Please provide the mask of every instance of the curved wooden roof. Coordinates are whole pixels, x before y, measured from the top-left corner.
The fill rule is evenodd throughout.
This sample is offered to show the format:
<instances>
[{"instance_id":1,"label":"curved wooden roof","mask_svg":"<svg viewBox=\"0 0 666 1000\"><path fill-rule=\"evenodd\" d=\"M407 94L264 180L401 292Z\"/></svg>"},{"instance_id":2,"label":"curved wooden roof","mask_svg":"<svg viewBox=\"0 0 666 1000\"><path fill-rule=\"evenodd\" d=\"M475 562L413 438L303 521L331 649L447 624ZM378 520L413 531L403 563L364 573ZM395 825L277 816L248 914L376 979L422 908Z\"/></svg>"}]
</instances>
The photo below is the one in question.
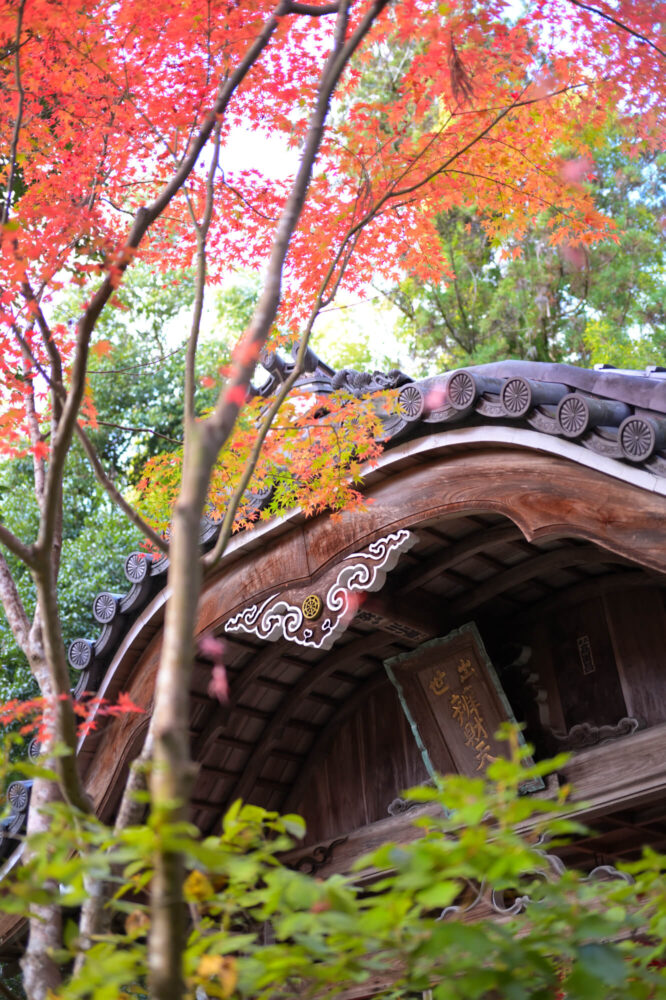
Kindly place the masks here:
<instances>
[{"instance_id":1,"label":"curved wooden roof","mask_svg":"<svg viewBox=\"0 0 666 1000\"><path fill-rule=\"evenodd\" d=\"M366 480L366 494L372 502L367 512L305 520L298 512L266 522L233 539L215 577L207 581L201 600L197 632L225 635L232 702L224 708L207 695L210 667L205 661L196 662L190 695L192 747L200 767L193 793L193 819L205 830L213 829L225 805L238 795L281 810L298 806L333 735L354 710L386 683L382 661L474 617L490 636L546 612L573 607L584 599L663 584L666 567L666 482L648 461L639 466L566 438L495 417L479 419L480 410L492 402L487 384L472 415L444 426L422 422L422 437L411 432L392 442ZM282 602L323 591L344 559L402 528L414 535L414 543L390 572L380 593L369 595L332 648L324 649L242 631L224 632L229 620L277 595ZM165 563L129 560L129 571L140 574L128 595L116 601L116 612L93 649L101 665L99 693L112 699L123 689L150 712L165 598ZM123 770L140 745L146 721L130 716L112 721L83 740L79 751L89 790L103 813L112 813ZM552 404L538 404L529 419L552 418ZM637 376L614 376L615 381L629 389ZM214 526L204 525L204 544L215 534ZM105 653L109 636L116 636L112 654ZM654 380L657 396L666 391L663 381ZM424 391L422 382L405 385Z\"/></svg>"},{"instance_id":2,"label":"curved wooden roof","mask_svg":"<svg viewBox=\"0 0 666 1000\"><path fill-rule=\"evenodd\" d=\"M513 447L556 455L646 491L666 495L666 371L654 366L643 372L623 372L608 368L590 371L567 365L510 361L464 369L416 381L398 371L365 373L345 370L336 373L309 351L307 372L299 381L300 388L323 394L341 388L358 396L371 391L399 388L399 409L382 414L384 453L378 472L368 474L366 482L374 482L380 475L394 475L421 455L460 448ZM93 614L102 627L98 637L74 639L68 652L72 666L83 671L79 690L96 690L120 644L126 645L128 632L134 632L134 622L156 593L165 586L169 561L132 553L124 565L131 588L123 597L104 592L94 597ZM265 385L251 391L268 396L293 367L274 354L263 358L270 375ZM217 529L213 522L203 520L201 545L212 545ZM240 546L263 544L264 526L253 529L249 541L244 537ZM257 510L269 501L269 494L253 498ZM239 546L232 544L225 558L228 563Z\"/></svg>"}]
</instances>

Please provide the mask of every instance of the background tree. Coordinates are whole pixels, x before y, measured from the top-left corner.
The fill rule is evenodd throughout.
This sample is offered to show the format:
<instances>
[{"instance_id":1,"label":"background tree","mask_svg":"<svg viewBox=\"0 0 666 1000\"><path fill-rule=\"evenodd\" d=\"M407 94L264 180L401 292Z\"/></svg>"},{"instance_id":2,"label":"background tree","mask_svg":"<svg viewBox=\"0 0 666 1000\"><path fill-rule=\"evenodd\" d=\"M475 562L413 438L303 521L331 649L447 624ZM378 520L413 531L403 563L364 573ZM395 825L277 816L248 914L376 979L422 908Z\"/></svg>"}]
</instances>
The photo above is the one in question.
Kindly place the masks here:
<instances>
[{"instance_id":1,"label":"background tree","mask_svg":"<svg viewBox=\"0 0 666 1000\"><path fill-rule=\"evenodd\" d=\"M666 159L663 153L642 154L626 147L613 127L601 147L592 147L592 155L562 163L563 174L592 192L596 207L617 225L614 238L586 248L550 242L550 212L538 213L523 233L506 240L492 240L484 226L484 214L473 206L453 208L437 217L436 225L449 272L439 282L408 277L384 293L400 312L395 333L421 365L420 372L510 358L566 362L588 366L599 362L638 368L663 361L666 356L666 251L663 232L666 207Z\"/></svg>"}]
</instances>

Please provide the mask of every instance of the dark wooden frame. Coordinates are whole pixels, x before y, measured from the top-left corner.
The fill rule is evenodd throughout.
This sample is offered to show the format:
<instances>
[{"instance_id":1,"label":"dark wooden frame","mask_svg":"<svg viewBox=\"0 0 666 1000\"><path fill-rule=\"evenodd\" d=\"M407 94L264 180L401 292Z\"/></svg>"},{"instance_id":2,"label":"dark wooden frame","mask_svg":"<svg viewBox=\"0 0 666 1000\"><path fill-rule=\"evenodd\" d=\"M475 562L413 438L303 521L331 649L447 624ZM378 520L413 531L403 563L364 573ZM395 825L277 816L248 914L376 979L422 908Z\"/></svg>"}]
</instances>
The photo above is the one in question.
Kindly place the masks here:
<instances>
[{"instance_id":1,"label":"dark wooden frame","mask_svg":"<svg viewBox=\"0 0 666 1000\"><path fill-rule=\"evenodd\" d=\"M493 760L508 755L508 742L497 739L496 734L502 723L516 724L516 719L475 624L470 621L443 637L428 641L416 649L385 661L384 668L395 687L428 771L435 780L439 774L456 773L479 777ZM523 792L542 790L544 785L540 778L524 782Z\"/></svg>"}]
</instances>

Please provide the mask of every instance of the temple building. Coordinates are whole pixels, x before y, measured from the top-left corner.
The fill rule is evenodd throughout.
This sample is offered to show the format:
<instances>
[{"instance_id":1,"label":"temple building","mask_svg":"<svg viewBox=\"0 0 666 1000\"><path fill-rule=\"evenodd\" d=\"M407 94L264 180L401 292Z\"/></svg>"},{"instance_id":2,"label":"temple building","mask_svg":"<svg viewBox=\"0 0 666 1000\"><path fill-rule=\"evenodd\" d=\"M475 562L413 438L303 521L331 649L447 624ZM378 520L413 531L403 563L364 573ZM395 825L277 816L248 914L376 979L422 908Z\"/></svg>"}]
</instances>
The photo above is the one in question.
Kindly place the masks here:
<instances>
[{"instance_id":1,"label":"temple building","mask_svg":"<svg viewBox=\"0 0 666 1000\"><path fill-rule=\"evenodd\" d=\"M197 660L189 693L192 751L199 768L192 789L191 818L205 834L215 831L226 806L239 797L275 810L301 813L307 821L307 839L293 863L322 875L348 869L355 857L383 841L414 837L403 789L429 780L433 772L479 774L503 748L494 735L502 720L520 720L538 760L566 748L574 754L552 782L571 782L594 834L559 852L563 861L593 870L631 856L645 843L663 849L666 836L666 368L635 372L514 361L478 366L415 381L400 373L334 372L311 354L301 385L323 394L342 387L359 396L369 391L397 389L400 405L383 416L383 454L364 480L369 509L307 519L297 510L234 535L215 575L206 581L200 602L196 634L224 637L231 703L222 705L208 694L210 662ZM139 752L148 726L162 638L167 560L135 554L126 559L127 594L97 594L92 607L101 630L96 637L73 639L69 662L81 673L80 690L95 690L112 702L123 690L148 713L107 718L80 742L79 760L87 789L103 819L113 818L131 759ZM17 782L15 808L3 835L4 864L10 866L30 789ZM270 355L266 396L288 374L291 363ZM8 917L0 917L0 952L10 953L18 930ZM201 546L211 546L219 528L210 520L202 525ZM533 788L527 794L549 794L549 787ZM255 497L258 510L269 497Z\"/></svg>"}]
</instances>

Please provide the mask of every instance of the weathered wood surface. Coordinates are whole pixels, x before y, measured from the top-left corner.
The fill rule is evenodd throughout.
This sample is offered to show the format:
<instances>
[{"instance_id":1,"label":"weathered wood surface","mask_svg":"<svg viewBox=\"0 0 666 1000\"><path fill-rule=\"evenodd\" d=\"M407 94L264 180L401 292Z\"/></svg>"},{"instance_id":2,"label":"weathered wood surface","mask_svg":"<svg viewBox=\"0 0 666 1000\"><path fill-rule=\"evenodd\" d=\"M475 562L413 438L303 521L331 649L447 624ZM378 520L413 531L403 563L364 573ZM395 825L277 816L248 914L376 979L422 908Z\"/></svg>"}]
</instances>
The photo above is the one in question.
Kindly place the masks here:
<instances>
[{"instance_id":1,"label":"weathered wood surface","mask_svg":"<svg viewBox=\"0 0 666 1000\"><path fill-rule=\"evenodd\" d=\"M394 689L383 671L380 682L373 683L370 693L347 718L337 717L327 743L314 747L303 775L298 782L295 796L290 796L287 808L303 815L306 821L308 842L334 838L351 830L387 816L390 803L405 789L426 780L428 775Z\"/></svg>"},{"instance_id":2,"label":"weathered wood surface","mask_svg":"<svg viewBox=\"0 0 666 1000\"><path fill-rule=\"evenodd\" d=\"M581 752L562 768L561 780L573 786L569 801L571 809L566 812L593 826L595 816L663 798L663 790L666 785L666 723L610 744ZM405 813L385 819L351 831L343 841L334 848L329 861L318 869L317 874L323 878L336 873L348 872L358 858L388 842L403 844L412 842L423 835L422 827L414 827L414 820L436 815L438 811L430 805L418 805ZM286 863L296 865L303 856L312 856L317 845L311 844L285 855ZM321 846L328 848L331 841L324 841Z\"/></svg>"},{"instance_id":3,"label":"weathered wood surface","mask_svg":"<svg viewBox=\"0 0 666 1000\"><path fill-rule=\"evenodd\" d=\"M635 717L647 726L666 721L666 669L664 644L666 637L666 617L662 595L656 588L645 588L623 594L607 594L604 598L604 603L628 715Z\"/></svg>"},{"instance_id":4,"label":"weathered wood surface","mask_svg":"<svg viewBox=\"0 0 666 1000\"><path fill-rule=\"evenodd\" d=\"M584 813L586 820L611 809L620 809L640 804L658 796L663 798L666 787L666 722L609 744L578 752L562 770L563 778L574 787L574 801L586 803Z\"/></svg>"},{"instance_id":5,"label":"weathered wood surface","mask_svg":"<svg viewBox=\"0 0 666 1000\"><path fill-rule=\"evenodd\" d=\"M613 724L628 714L620 683L602 601L597 599L570 608L551 618L548 633L566 729L588 721L596 725Z\"/></svg>"},{"instance_id":6,"label":"weathered wood surface","mask_svg":"<svg viewBox=\"0 0 666 1000\"><path fill-rule=\"evenodd\" d=\"M238 550L230 567L223 564L219 575L207 583L201 600L197 632L219 631L223 622L236 610L283 587L310 580L345 555L363 548L386 532L401 527L418 528L419 524L467 512L495 512L513 519L527 539L564 536L591 540L609 551L666 573L666 501L661 497L560 459L510 448L481 450L456 453L428 460L374 485L369 494L374 501L367 512L351 512L336 521L326 517L295 523L289 532L281 524L279 537L271 544L269 531L263 534L264 547L248 552L244 559ZM140 721L132 717L111 721L99 739L87 775L87 788L97 804L108 798L108 786L119 778L118 760ZM124 685L136 702L149 710L159 654L159 634L136 661ZM291 702L292 713L308 687L306 682ZM252 783L243 779L242 789L246 794ZM121 661L111 667L122 672ZM286 705L280 716L289 715ZM134 657L131 648L125 656Z\"/></svg>"}]
</instances>

